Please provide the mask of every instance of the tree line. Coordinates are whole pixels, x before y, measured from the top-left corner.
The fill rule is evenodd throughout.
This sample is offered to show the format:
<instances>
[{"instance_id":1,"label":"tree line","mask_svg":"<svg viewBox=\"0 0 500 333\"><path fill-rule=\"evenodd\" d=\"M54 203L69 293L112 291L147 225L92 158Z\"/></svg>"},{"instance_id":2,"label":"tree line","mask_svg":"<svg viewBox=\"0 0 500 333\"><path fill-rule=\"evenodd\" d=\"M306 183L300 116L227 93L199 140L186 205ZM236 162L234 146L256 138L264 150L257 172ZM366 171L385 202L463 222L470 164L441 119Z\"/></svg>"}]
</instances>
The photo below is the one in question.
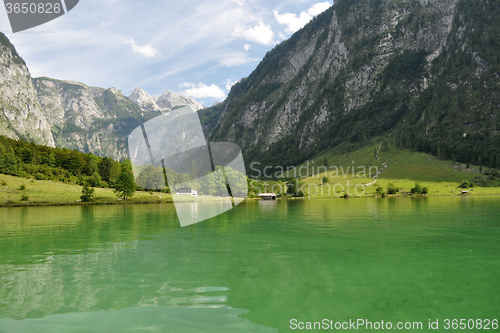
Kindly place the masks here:
<instances>
[{"instance_id":1,"label":"tree line","mask_svg":"<svg viewBox=\"0 0 500 333\"><path fill-rule=\"evenodd\" d=\"M14 140L0 135L0 173L39 180L53 180L65 183L82 185L87 184L91 187L111 188L120 189L124 188L131 189L135 187L130 160L116 161L108 157L100 157L90 154L64 148L54 148L20 140ZM128 190L126 197L132 194ZM124 193L120 190L119 196Z\"/></svg>"},{"instance_id":2,"label":"tree line","mask_svg":"<svg viewBox=\"0 0 500 333\"><path fill-rule=\"evenodd\" d=\"M165 176L161 167L155 167L134 166L140 174L135 182L132 170L133 166L130 160L116 161L108 157L100 157L90 154L64 148L54 148L20 140L14 140L0 135L0 173L15 176L40 180L51 180L84 186L82 193L82 200L89 201L94 197L92 187L109 188L114 188L120 198L125 199L133 195L136 189L145 189L170 193L170 188L165 185ZM216 171L198 179L192 174L177 173L172 170L167 170L168 178L172 183L181 184L185 183L203 195L227 195L228 191L234 196L246 196L247 177L238 171L227 168L222 173L222 168L218 167ZM230 189L226 183L226 178L233 185Z\"/></svg>"}]
</instances>

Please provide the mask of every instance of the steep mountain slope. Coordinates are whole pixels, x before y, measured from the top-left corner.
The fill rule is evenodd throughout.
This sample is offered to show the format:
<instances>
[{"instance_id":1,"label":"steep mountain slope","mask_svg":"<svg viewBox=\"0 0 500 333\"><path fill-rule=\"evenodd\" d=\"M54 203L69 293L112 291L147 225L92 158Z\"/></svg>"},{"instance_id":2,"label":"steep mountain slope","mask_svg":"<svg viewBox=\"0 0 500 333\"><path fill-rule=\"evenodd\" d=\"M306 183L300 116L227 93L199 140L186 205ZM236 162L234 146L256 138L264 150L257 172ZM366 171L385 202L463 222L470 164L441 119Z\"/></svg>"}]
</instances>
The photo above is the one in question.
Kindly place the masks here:
<instances>
[{"instance_id":1,"label":"steep mountain slope","mask_svg":"<svg viewBox=\"0 0 500 333\"><path fill-rule=\"evenodd\" d=\"M399 145L414 149L438 153L439 136L444 130L451 145L439 149L441 156L476 162L470 154L456 154L464 146L453 147L452 143L459 139L456 134L470 133L465 137L474 138L475 145L464 148L480 150L490 146L488 139L498 143L497 122L500 111L498 103L499 81L498 37L500 32L493 22L500 17L498 1L432 0L337 0L333 7L317 17L293 36L270 51L252 74L235 85L224 104L201 112L205 128L212 141L232 141L242 145L247 164L254 160L271 165L295 165L332 147L348 142L355 148L367 144L372 136L389 135ZM480 115L485 106L490 121ZM461 108L454 108L452 102L445 102L447 98L459 104ZM488 134L475 138L480 132L486 130Z\"/></svg>"},{"instance_id":2,"label":"steep mountain slope","mask_svg":"<svg viewBox=\"0 0 500 333\"><path fill-rule=\"evenodd\" d=\"M56 146L92 153L99 156L108 156L117 159L128 157L126 138L128 134L143 122L159 115L159 112L143 112L137 105L133 103L118 90L114 88L107 89L90 87L78 82L62 81L46 78L38 78L33 80L38 93L38 97L53 131Z\"/></svg>"},{"instance_id":3,"label":"steep mountain slope","mask_svg":"<svg viewBox=\"0 0 500 333\"><path fill-rule=\"evenodd\" d=\"M54 146L54 142L50 127L44 115L41 107L38 101L36 91L33 86L29 72L24 62L8 39L0 32L0 134L15 139L19 138L45 145Z\"/></svg>"},{"instance_id":4,"label":"steep mountain slope","mask_svg":"<svg viewBox=\"0 0 500 333\"><path fill-rule=\"evenodd\" d=\"M454 18L452 29L442 53L434 62L430 72L433 81L416 102L410 111L405 123L400 126L396 136L398 145L430 153L442 158L452 159L464 162L500 168L500 26L497 22L500 18L500 1L459 1L457 8L457 13Z\"/></svg>"}]
</instances>

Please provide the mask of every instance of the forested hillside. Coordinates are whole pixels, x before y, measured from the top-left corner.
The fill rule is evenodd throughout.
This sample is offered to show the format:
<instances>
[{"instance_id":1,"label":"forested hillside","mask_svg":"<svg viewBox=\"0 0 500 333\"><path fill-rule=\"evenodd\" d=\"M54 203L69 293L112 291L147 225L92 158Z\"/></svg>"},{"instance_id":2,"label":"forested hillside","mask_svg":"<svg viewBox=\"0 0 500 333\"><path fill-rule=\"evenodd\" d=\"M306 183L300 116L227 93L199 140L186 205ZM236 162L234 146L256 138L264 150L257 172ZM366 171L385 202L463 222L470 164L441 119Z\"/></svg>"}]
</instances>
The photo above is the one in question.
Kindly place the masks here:
<instances>
[{"instance_id":1,"label":"forested hillside","mask_svg":"<svg viewBox=\"0 0 500 333\"><path fill-rule=\"evenodd\" d=\"M91 154L87 154L74 150L55 148L26 142L22 140L13 140L0 135L0 173L9 175L18 176L40 180L54 180L66 183L82 184L86 182L95 187L114 187L123 169L130 169L130 163L127 159L121 163L107 157L101 158Z\"/></svg>"},{"instance_id":2,"label":"forested hillside","mask_svg":"<svg viewBox=\"0 0 500 333\"><path fill-rule=\"evenodd\" d=\"M399 127L396 134L397 145L433 154L444 159L451 159L466 163L470 163L500 168L500 26L497 22L500 18L500 1L460 1L458 5L451 32L442 53L432 64L431 75L434 81L414 103L403 123Z\"/></svg>"},{"instance_id":3,"label":"forested hillside","mask_svg":"<svg viewBox=\"0 0 500 333\"><path fill-rule=\"evenodd\" d=\"M380 145L380 139L397 146L430 153L442 158L500 168L500 27L496 22L500 17L500 2L487 0L466 1L462 0L426 1L404 0L337 0L333 7L320 15L290 38L270 51L252 74L235 85L224 103L214 108L202 111L205 129L212 141L233 141L242 147L247 165L256 160L265 165L297 165L309 158L313 158L336 146L343 145L346 149L355 150L367 145Z\"/></svg>"}]
</instances>

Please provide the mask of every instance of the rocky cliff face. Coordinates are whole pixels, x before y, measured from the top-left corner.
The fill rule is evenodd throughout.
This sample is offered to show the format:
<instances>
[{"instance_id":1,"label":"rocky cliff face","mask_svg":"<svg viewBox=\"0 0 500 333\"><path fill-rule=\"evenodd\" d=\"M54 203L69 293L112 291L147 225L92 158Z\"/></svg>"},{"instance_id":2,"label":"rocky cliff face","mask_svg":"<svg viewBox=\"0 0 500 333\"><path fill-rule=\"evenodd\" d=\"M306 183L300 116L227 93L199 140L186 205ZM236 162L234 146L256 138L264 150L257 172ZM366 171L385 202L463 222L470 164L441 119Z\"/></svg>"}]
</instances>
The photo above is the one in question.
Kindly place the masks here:
<instances>
[{"instance_id":1,"label":"rocky cliff face","mask_svg":"<svg viewBox=\"0 0 500 333\"><path fill-rule=\"evenodd\" d=\"M33 86L30 74L23 60L21 59L12 45L4 35L0 33L0 134L15 139L22 139L44 145L54 146L54 140L50 129L50 125L45 118L42 108L37 98L37 93Z\"/></svg>"},{"instance_id":2,"label":"rocky cliff face","mask_svg":"<svg viewBox=\"0 0 500 333\"><path fill-rule=\"evenodd\" d=\"M270 51L252 74L235 85L223 105L202 112L206 131L212 140L231 141L242 146L248 162L253 159L270 164L293 165L324 150L346 142L358 145L369 142L371 137L394 133L401 145L421 150L433 130L440 131L434 111L431 107L416 109L431 90L446 86L463 85L473 77L468 74L461 78L461 83L443 82L447 64L458 61L457 55L461 49L468 60L459 60L475 64L471 70L478 79L476 87L486 84L490 87L486 93L494 99L494 90L498 91L498 57L492 56L489 62L481 58L481 45L476 36L461 44L453 42L454 34L463 35L465 30L474 35L474 22L486 22L488 15L495 17L495 5L487 1L470 2L455 0L337 0L333 7L320 15L290 38ZM494 54L499 42L493 29L486 42L493 46L482 54ZM418 122L423 116L426 129L422 132L414 133L405 124ZM463 110L453 117L464 121L453 125L463 129L468 126L465 119L471 110ZM499 104L492 108L491 117L500 116ZM483 122L473 117L476 128L480 128ZM450 146L445 157L451 158L454 148ZM493 21L481 24L490 28L495 25ZM426 149L436 154L436 146ZM452 118L447 112L441 117Z\"/></svg>"},{"instance_id":3,"label":"rocky cliff face","mask_svg":"<svg viewBox=\"0 0 500 333\"><path fill-rule=\"evenodd\" d=\"M87 86L81 83L68 81L62 81L46 78L38 78L33 81L38 93L38 97L54 135L56 146L87 152L100 156L108 156L119 159L128 157L126 142L126 138L129 133L143 122L159 114L154 112L143 112L139 107L128 100L120 91L115 88L106 89Z\"/></svg>"},{"instance_id":4,"label":"rocky cliff face","mask_svg":"<svg viewBox=\"0 0 500 333\"><path fill-rule=\"evenodd\" d=\"M140 88L136 88L128 98L115 88L106 89L87 86L81 83L69 81L62 81L46 78L38 78L33 80L41 104L48 122L53 133L56 146L87 152L100 156L108 156L119 160L128 157L126 137L138 126L144 122L157 116L162 112L167 112L175 107L183 105L190 105L198 110L204 107L192 99L168 92L156 100Z\"/></svg>"},{"instance_id":5,"label":"rocky cliff face","mask_svg":"<svg viewBox=\"0 0 500 333\"><path fill-rule=\"evenodd\" d=\"M152 112L167 112L179 106L189 105L194 109L198 111L205 108L199 103L192 98L176 94L170 91L166 91L163 95L157 98L151 97L147 92L140 88L136 88L129 97L129 100L139 106L143 111Z\"/></svg>"}]
</instances>

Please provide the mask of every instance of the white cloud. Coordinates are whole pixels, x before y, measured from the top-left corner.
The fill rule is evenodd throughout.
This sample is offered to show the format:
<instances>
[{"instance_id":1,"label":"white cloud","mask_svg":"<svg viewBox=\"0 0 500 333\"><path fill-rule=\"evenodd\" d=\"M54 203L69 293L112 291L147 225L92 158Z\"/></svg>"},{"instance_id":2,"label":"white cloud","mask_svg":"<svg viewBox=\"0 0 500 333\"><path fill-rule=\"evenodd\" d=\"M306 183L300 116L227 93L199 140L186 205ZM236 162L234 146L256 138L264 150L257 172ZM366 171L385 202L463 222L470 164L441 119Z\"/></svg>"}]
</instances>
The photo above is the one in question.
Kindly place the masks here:
<instances>
[{"instance_id":1,"label":"white cloud","mask_svg":"<svg viewBox=\"0 0 500 333\"><path fill-rule=\"evenodd\" d=\"M225 98L226 96L225 92L217 86L213 84L209 86L200 82L197 85L189 82L185 82L180 86L184 88L190 88L183 91L184 95L191 97L195 99L209 98L213 98L221 100Z\"/></svg>"},{"instance_id":2,"label":"white cloud","mask_svg":"<svg viewBox=\"0 0 500 333\"><path fill-rule=\"evenodd\" d=\"M270 25L265 25L262 21L258 21L260 22L252 28L248 29L237 28L233 31L232 36L245 38L246 40L256 42L265 45L271 45L275 42L273 41L274 33Z\"/></svg>"},{"instance_id":3,"label":"white cloud","mask_svg":"<svg viewBox=\"0 0 500 333\"><path fill-rule=\"evenodd\" d=\"M250 62L258 61L261 59L254 58L250 58L246 53L240 52L236 52L226 56L226 57L221 60L220 59L220 64L224 67L229 67L240 66Z\"/></svg>"},{"instance_id":4,"label":"white cloud","mask_svg":"<svg viewBox=\"0 0 500 333\"><path fill-rule=\"evenodd\" d=\"M131 39L124 42L131 45L134 52L137 53L141 54L149 58L153 58L157 57L158 53L158 51L149 44L142 46L138 45L136 41L133 39Z\"/></svg>"},{"instance_id":5,"label":"white cloud","mask_svg":"<svg viewBox=\"0 0 500 333\"><path fill-rule=\"evenodd\" d=\"M307 12L302 12L298 17L296 14L290 13L280 14L276 11L274 11L275 19L281 24L287 25L286 31L290 33L294 33L306 25L312 18Z\"/></svg>"},{"instance_id":6,"label":"white cloud","mask_svg":"<svg viewBox=\"0 0 500 333\"><path fill-rule=\"evenodd\" d=\"M226 82L226 90L230 91L232 87L232 86L238 82L240 81L235 81L231 79L228 79Z\"/></svg>"},{"instance_id":7,"label":"white cloud","mask_svg":"<svg viewBox=\"0 0 500 333\"><path fill-rule=\"evenodd\" d=\"M251 45L247 44L245 44L244 47L245 51L249 51L249 50L251 47Z\"/></svg>"},{"instance_id":8,"label":"white cloud","mask_svg":"<svg viewBox=\"0 0 500 333\"><path fill-rule=\"evenodd\" d=\"M274 16L278 23L283 24L287 26L286 31L290 33L294 33L303 27L315 16L320 14L330 7L332 5L328 2L321 3L316 3L306 11L301 12L298 16L293 13L288 13L280 14L275 9Z\"/></svg>"},{"instance_id":9,"label":"white cloud","mask_svg":"<svg viewBox=\"0 0 500 333\"><path fill-rule=\"evenodd\" d=\"M328 2L324 2L322 3L318 3L314 4L311 8L308 9L308 13L313 16L316 16L322 13L333 5Z\"/></svg>"}]
</instances>

